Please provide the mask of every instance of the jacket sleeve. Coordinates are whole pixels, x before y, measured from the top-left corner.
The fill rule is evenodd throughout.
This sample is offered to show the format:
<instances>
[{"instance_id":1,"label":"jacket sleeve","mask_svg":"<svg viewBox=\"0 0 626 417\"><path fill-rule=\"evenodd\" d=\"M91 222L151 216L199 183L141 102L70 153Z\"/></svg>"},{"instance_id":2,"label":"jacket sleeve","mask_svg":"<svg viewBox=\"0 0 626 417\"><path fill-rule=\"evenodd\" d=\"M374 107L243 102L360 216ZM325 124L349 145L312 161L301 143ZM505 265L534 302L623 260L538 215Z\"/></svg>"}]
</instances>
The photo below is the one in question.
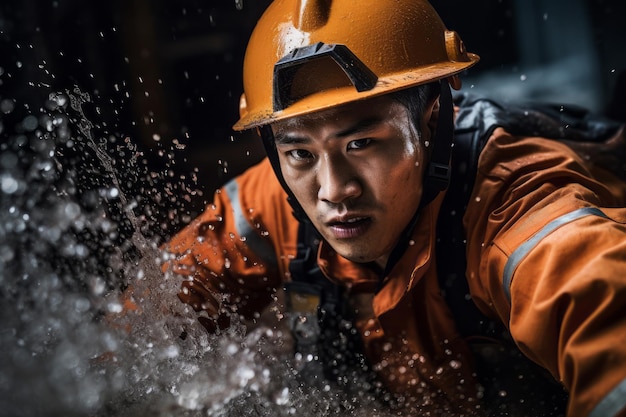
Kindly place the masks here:
<instances>
[{"instance_id":1,"label":"jacket sleeve","mask_svg":"<svg viewBox=\"0 0 626 417\"><path fill-rule=\"evenodd\" d=\"M277 287L281 285L286 269L284 260L296 249L292 231L297 229L287 206L285 194L276 180L269 164L265 160L228 183L215 193L214 201L206 207L203 213L175 236L165 245L166 259L163 269L183 277L179 298L200 313L199 320L210 331L226 327L233 313L248 319L255 317L269 304Z\"/></svg>"},{"instance_id":2,"label":"jacket sleeve","mask_svg":"<svg viewBox=\"0 0 626 417\"><path fill-rule=\"evenodd\" d=\"M472 295L484 313L499 317L508 327L513 338L524 354L547 369L570 393L568 417L626 416L626 208L626 185L606 172L589 166L565 145L552 140L512 137L499 128L489 141L480 159L477 181L464 219L468 238L468 274Z\"/></svg>"}]
</instances>

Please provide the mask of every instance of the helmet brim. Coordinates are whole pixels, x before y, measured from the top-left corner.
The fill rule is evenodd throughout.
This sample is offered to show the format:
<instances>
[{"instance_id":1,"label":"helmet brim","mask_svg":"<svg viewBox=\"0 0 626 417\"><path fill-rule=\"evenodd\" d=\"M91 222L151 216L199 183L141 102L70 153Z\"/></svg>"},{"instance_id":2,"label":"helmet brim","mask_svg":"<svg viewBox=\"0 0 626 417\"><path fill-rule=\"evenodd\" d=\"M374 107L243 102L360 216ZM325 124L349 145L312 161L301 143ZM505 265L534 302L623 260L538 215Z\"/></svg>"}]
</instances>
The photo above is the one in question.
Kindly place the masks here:
<instances>
[{"instance_id":1,"label":"helmet brim","mask_svg":"<svg viewBox=\"0 0 626 417\"><path fill-rule=\"evenodd\" d=\"M379 78L374 88L366 91L358 92L354 86L339 87L314 93L293 103L286 109L274 112L249 110L245 112L239 120L232 128L237 131L241 131L266 125L290 118L318 112L329 108L394 92L400 90L413 87L456 75L475 65L480 59L478 55L471 53L467 53L468 61L458 62L439 62L435 64L424 66L400 73L387 75Z\"/></svg>"}]
</instances>

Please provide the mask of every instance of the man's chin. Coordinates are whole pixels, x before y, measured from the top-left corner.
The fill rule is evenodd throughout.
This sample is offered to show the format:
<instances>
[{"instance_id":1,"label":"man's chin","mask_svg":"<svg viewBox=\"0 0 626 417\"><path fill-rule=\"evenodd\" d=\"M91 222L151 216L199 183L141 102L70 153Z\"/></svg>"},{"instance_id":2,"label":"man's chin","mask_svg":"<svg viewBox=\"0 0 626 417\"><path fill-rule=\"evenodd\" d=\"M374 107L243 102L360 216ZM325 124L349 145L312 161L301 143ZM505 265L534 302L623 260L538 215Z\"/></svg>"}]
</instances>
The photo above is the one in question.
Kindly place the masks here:
<instances>
[{"instance_id":1,"label":"man's chin","mask_svg":"<svg viewBox=\"0 0 626 417\"><path fill-rule=\"evenodd\" d=\"M372 251L364 251L354 250L354 248L343 248L339 245L335 246L331 244L336 253L348 260L352 262L362 264L366 264L376 262L384 256L377 252L373 253Z\"/></svg>"}]
</instances>

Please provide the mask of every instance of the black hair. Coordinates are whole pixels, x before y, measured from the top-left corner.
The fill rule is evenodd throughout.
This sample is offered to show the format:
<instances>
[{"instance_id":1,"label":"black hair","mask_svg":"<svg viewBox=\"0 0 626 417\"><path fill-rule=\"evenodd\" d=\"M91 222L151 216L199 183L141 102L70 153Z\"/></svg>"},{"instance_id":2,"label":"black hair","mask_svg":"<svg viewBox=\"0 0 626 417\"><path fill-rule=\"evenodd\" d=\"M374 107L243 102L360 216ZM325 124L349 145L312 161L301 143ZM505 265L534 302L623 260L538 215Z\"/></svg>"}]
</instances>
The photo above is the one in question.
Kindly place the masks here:
<instances>
[{"instance_id":1,"label":"black hair","mask_svg":"<svg viewBox=\"0 0 626 417\"><path fill-rule=\"evenodd\" d=\"M433 82L397 91L389 94L389 97L393 100L398 102L406 108L417 132L421 132L421 117L427 105L439 95L441 91L441 85L439 81Z\"/></svg>"}]
</instances>

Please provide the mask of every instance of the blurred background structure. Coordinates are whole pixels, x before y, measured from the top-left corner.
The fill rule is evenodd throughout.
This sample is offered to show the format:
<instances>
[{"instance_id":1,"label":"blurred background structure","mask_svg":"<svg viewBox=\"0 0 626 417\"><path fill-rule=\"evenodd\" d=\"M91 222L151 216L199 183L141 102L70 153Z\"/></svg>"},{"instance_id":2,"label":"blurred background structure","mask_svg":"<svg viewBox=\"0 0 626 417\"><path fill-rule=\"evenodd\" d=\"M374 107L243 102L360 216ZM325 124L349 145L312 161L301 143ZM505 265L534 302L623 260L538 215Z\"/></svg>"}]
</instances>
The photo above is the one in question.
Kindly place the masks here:
<instances>
[{"instance_id":1,"label":"blurred background structure","mask_svg":"<svg viewBox=\"0 0 626 417\"><path fill-rule=\"evenodd\" d=\"M197 167L198 181L205 191L204 196L194 203L200 209L214 189L262 157L261 147L252 135L233 133L230 128L237 118L238 102L241 91L241 69L247 38L269 0L118 0L95 2L78 0L4 0L0 6L0 98L13 100L16 106L39 106L51 90L67 91L77 87L93 96L93 116L103 133L129 137L140 148L149 149L161 142L179 145L181 162L167 168L183 171ZM624 71L626 67L626 27L622 21L626 13L626 3L620 0L432 0L433 4L449 28L460 32L469 50L483 57L479 65L463 76L464 91L509 100L545 100L566 104L577 104L624 121ZM159 161L149 161L159 171ZM621 89L621 99L613 96Z\"/></svg>"}]
</instances>

